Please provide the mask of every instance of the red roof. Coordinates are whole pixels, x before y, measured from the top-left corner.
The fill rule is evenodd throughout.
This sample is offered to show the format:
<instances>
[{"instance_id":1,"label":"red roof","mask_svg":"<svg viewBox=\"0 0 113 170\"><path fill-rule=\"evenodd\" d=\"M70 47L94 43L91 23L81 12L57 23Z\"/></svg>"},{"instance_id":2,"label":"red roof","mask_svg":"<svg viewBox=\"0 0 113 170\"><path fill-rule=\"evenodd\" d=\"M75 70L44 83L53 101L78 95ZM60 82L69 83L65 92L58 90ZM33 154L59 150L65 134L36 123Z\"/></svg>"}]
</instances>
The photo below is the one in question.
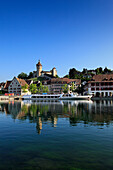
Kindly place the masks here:
<instances>
[{"instance_id":1,"label":"red roof","mask_svg":"<svg viewBox=\"0 0 113 170\"><path fill-rule=\"evenodd\" d=\"M40 62L40 59L39 62L38 61L37 66L42 66Z\"/></svg>"},{"instance_id":2,"label":"red roof","mask_svg":"<svg viewBox=\"0 0 113 170\"><path fill-rule=\"evenodd\" d=\"M92 82L104 82L108 81L113 82L113 74L101 74L97 75L94 75L91 81L89 81L89 83Z\"/></svg>"},{"instance_id":3,"label":"red roof","mask_svg":"<svg viewBox=\"0 0 113 170\"><path fill-rule=\"evenodd\" d=\"M53 78L52 80L51 78L51 83L55 83L68 84L74 82L74 81L79 84L81 83L81 80L80 79L76 79L62 78Z\"/></svg>"},{"instance_id":4,"label":"red roof","mask_svg":"<svg viewBox=\"0 0 113 170\"><path fill-rule=\"evenodd\" d=\"M6 81L5 86L4 84L4 89L8 89L9 85L10 85L11 81Z\"/></svg>"},{"instance_id":5,"label":"red roof","mask_svg":"<svg viewBox=\"0 0 113 170\"><path fill-rule=\"evenodd\" d=\"M24 86L26 83L28 85L26 81L24 79L16 78L21 86Z\"/></svg>"}]
</instances>

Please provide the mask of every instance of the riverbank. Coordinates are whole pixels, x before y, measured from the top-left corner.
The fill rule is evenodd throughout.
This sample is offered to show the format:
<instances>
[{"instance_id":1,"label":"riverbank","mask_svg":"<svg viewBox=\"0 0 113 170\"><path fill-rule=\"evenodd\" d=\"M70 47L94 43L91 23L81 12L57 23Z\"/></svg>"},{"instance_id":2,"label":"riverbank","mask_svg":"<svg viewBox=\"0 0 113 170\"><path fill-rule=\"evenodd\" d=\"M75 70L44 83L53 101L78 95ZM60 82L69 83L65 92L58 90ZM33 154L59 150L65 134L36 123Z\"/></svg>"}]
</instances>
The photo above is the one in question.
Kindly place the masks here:
<instances>
[{"instance_id":1,"label":"riverbank","mask_svg":"<svg viewBox=\"0 0 113 170\"><path fill-rule=\"evenodd\" d=\"M22 96L10 96L0 95L0 101L5 101L10 100L8 101L17 100L22 100Z\"/></svg>"}]
</instances>

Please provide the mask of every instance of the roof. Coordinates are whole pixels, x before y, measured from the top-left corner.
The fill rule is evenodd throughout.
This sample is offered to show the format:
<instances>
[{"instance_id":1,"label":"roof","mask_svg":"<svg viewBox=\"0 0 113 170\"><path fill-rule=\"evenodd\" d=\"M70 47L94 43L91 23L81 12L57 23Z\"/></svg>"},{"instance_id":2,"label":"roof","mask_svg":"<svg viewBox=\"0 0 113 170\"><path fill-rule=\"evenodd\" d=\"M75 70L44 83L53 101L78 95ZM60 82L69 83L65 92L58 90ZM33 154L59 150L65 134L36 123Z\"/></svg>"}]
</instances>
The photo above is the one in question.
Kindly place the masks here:
<instances>
[{"instance_id":1,"label":"roof","mask_svg":"<svg viewBox=\"0 0 113 170\"><path fill-rule=\"evenodd\" d=\"M93 76L91 81L90 81L87 83L94 82L104 82L108 81L113 82L113 74L101 74L99 75L95 75Z\"/></svg>"},{"instance_id":2,"label":"roof","mask_svg":"<svg viewBox=\"0 0 113 170\"><path fill-rule=\"evenodd\" d=\"M16 78L21 86L25 86L27 84L28 85L26 81L24 79Z\"/></svg>"},{"instance_id":3,"label":"roof","mask_svg":"<svg viewBox=\"0 0 113 170\"><path fill-rule=\"evenodd\" d=\"M81 83L81 80L80 79L76 79L62 78L53 78L52 80L51 78L51 83L56 83L67 84L71 84L69 83L75 82L79 84Z\"/></svg>"},{"instance_id":4,"label":"roof","mask_svg":"<svg viewBox=\"0 0 113 170\"><path fill-rule=\"evenodd\" d=\"M42 66L40 62L40 59L37 64L37 66Z\"/></svg>"},{"instance_id":5,"label":"roof","mask_svg":"<svg viewBox=\"0 0 113 170\"><path fill-rule=\"evenodd\" d=\"M12 81L6 81L5 86L4 84L4 89L8 89L9 86Z\"/></svg>"}]
</instances>

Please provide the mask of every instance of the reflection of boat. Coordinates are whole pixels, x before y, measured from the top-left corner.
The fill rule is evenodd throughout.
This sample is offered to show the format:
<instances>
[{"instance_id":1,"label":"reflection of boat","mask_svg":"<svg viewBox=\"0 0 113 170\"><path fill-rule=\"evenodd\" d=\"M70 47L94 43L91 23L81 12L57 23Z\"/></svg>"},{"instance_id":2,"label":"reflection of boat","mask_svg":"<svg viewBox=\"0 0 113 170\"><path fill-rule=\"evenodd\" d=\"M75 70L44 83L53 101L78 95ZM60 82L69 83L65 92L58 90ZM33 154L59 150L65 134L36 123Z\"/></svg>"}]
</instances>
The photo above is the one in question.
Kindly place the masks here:
<instances>
[{"instance_id":1,"label":"reflection of boat","mask_svg":"<svg viewBox=\"0 0 113 170\"><path fill-rule=\"evenodd\" d=\"M69 94L65 94L61 93L63 94L39 94L25 95L21 98L23 99L38 100L87 100L91 99L92 96L90 95L85 96L79 95L74 95L73 93Z\"/></svg>"}]
</instances>

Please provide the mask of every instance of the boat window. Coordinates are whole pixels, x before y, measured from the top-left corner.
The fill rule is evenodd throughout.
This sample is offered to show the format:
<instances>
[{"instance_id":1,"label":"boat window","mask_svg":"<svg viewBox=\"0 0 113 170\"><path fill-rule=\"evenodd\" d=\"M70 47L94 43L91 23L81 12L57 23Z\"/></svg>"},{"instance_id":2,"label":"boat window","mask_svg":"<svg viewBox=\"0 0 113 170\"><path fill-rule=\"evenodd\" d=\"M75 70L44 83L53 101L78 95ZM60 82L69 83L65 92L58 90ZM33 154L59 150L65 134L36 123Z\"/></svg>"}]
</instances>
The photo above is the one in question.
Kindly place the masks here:
<instances>
[{"instance_id":1,"label":"boat window","mask_svg":"<svg viewBox=\"0 0 113 170\"><path fill-rule=\"evenodd\" d=\"M36 96L32 96L32 98L36 98Z\"/></svg>"}]
</instances>

